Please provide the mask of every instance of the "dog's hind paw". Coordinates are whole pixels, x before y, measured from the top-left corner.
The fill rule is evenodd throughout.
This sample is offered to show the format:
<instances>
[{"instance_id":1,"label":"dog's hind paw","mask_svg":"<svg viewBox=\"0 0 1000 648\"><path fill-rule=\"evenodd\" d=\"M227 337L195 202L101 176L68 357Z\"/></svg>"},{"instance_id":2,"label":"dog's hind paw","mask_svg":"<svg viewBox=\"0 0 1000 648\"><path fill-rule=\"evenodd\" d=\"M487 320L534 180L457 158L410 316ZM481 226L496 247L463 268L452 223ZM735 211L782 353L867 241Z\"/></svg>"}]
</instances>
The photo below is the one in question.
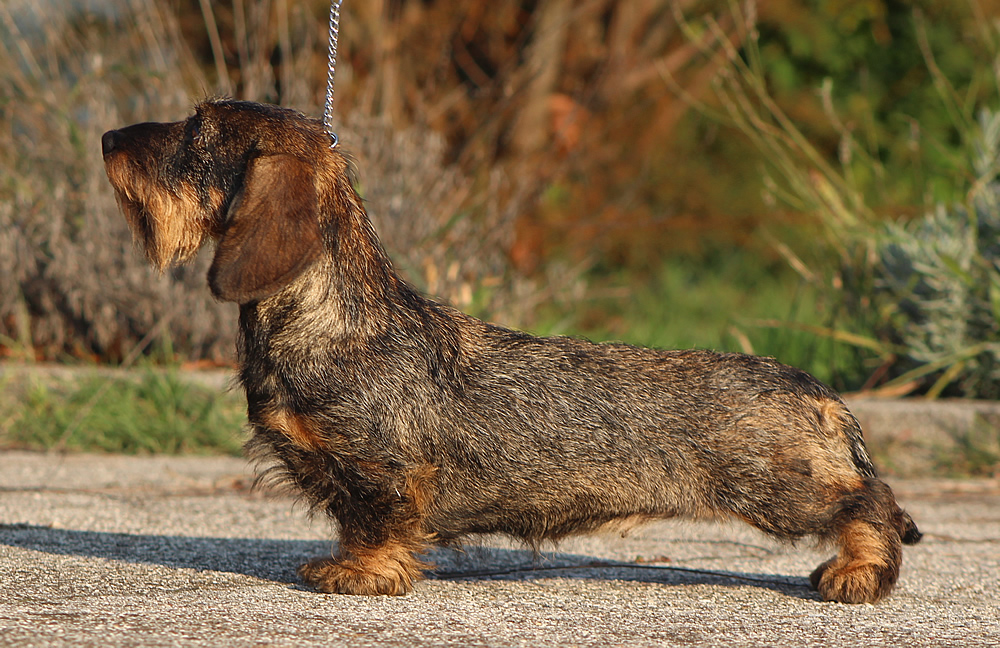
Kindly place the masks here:
<instances>
[{"instance_id":1,"label":"dog's hind paw","mask_svg":"<svg viewBox=\"0 0 1000 648\"><path fill-rule=\"evenodd\" d=\"M821 564L810 576L811 583L824 600L850 604L873 603L883 598L891 591L898 572L890 566L883 564L861 560L846 561L840 557L836 557Z\"/></svg>"}]
</instances>

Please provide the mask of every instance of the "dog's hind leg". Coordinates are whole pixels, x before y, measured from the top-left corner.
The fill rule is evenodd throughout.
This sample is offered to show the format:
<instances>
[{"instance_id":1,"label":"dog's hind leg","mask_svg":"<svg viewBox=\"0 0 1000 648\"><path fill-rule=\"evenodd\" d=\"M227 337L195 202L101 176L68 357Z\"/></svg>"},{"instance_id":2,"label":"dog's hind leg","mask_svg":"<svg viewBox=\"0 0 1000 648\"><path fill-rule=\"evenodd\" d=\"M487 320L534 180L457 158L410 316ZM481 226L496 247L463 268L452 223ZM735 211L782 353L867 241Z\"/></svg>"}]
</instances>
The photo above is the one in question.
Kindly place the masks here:
<instances>
[{"instance_id":1,"label":"dog's hind leg","mask_svg":"<svg viewBox=\"0 0 1000 648\"><path fill-rule=\"evenodd\" d=\"M902 557L901 544L914 544L922 537L909 515L900 509L889 487L876 478L864 479L864 488L846 495L836 504L830 527L830 534L839 547L838 555L822 564L810 575L811 583L819 592L823 599L848 603L873 603L888 595L897 580Z\"/></svg>"}]
</instances>

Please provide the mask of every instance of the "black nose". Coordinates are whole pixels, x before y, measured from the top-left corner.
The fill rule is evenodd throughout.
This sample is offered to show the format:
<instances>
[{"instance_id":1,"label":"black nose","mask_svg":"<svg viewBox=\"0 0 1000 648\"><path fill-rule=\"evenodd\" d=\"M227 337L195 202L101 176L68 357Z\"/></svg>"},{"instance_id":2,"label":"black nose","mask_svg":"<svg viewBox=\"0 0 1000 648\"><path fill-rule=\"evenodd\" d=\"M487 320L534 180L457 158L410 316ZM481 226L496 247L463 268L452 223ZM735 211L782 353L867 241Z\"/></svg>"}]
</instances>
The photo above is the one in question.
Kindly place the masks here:
<instances>
[{"instance_id":1,"label":"black nose","mask_svg":"<svg viewBox=\"0 0 1000 648\"><path fill-rule=\"evenodd\" d=\"M105 133L102 137L102 152L105 157L117 147L119 133L115 130L112 130Z\"/></svg>"}]
</instances>

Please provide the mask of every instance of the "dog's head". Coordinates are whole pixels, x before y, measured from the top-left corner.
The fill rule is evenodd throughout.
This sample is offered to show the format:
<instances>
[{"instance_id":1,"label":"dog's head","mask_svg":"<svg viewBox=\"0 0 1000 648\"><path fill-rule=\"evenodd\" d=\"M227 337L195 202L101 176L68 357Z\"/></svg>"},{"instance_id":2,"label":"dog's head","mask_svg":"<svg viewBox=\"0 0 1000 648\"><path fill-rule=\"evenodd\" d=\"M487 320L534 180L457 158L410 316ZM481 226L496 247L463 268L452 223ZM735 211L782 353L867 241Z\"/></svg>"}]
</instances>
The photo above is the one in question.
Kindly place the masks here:
<instances>
[{"instance_id":1,"label":"dog's head","mask_svg":"<svg viewBox=\"0 0 1000 648\"><path fill-rule=\"evenodd\" d=\"M323 249L321 230L323 214L335 213L337 205L324 205L326 188L349 183L346 158L330 147L330 140L321 123L292 110L254 103L224 100L201 103L187 120L170 123L141 123L103 134L102 151L108 177L135 238L152 264L162 269L190 258L208 238L219 241L208 279L213 293L220 299L245 303L273 294L296 278L318 258Z\"/></svg>"}]
</instances>

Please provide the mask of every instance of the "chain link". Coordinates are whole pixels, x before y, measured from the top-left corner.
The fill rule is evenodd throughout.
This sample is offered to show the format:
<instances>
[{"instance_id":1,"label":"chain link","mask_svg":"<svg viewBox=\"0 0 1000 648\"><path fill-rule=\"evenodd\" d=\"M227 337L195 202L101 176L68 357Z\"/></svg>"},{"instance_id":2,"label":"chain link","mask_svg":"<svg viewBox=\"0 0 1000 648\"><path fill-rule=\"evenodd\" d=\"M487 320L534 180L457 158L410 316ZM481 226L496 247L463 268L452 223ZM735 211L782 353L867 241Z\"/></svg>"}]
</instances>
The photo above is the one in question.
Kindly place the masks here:
<instances>
[{"instance_id":1,"label":"chain link","mask_svg":"<svg viewBox=\"0 0 1000 648\"><path fill-rule=\"evenodd\" d=\"M328 64L327 86L323 120L325 128L331 139L331 148L336 147L339 140L333 128L333 103L336 56L338 43L341 0L332 0L329 21Z\"/></svg>"}]
</instances>

